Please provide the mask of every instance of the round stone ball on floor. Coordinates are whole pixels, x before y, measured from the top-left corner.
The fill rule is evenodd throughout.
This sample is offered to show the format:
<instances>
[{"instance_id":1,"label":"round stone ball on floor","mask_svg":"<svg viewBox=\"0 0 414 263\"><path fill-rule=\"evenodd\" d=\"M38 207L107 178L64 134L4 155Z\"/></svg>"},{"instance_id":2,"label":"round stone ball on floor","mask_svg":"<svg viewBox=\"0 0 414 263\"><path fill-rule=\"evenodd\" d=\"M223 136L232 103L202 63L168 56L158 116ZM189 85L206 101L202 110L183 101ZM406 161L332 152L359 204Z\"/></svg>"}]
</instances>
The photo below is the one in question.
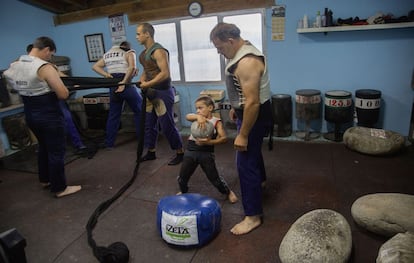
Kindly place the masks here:
<instances>
[{"instance_id":1,"label":"round stone ball on floor","mask_svg":"<svg viewBox=\"0 0 414 263\"><path fill-rule=\"evenodd\" d=\"M343 136L343 140L345 145L350 149L364 154L373 155L389 155L397 153L403 148L405 144L405 140L403 136L396 132L391 131L387 130L370 128L364 127L351 127L346 130Z\"/></svg>"},{"instance_id":2,"label":"round stone ball on floor","mask_svg":"<svg viewBox=\"0 0 414 263\"><path fill-rule=\"evenodd\" d=\"M348 262L352 248L352 235L350 226L344 217L337 212L329 209L316 209L305 214L295 221L283 238L279 248L279 257L282 263L308 263L321 262L344 263Z\"/></svg>"},{"instance_id":3,"label":"round stone ball on floor","mask_svg":"<svg viewBox=\"0 0 414 263\"><path fill-rule=\"evenodd\" d=\"M157 211L157 227L161 236L165 242L172 245L185 248L192 247L200 247L206 244L214 238L219 233L221 226L221 209L219 203L214 199L198 194L191 193L181 194L182 195L167 196L161 199L158 204Z\"/></svg>"}]
</instances>

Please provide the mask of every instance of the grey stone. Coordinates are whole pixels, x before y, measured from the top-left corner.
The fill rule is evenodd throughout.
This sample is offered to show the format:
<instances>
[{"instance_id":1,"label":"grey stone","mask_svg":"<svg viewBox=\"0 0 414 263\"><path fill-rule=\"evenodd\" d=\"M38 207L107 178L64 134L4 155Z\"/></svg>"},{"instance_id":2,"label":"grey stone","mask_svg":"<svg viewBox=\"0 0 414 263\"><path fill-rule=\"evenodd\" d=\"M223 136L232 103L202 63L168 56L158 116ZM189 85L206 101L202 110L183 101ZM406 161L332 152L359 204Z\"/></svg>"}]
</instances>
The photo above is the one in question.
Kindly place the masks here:
<instances>
[{"instance_id":1,"label":"grey stone","mask_svg":"<svg viewBox=\"0 0 414 263\"><path fill-rule=\"evenodd\" d=\"M393 131L363 127L351 127L346 130L343 136L343 141L346 146L351 149L358 152L366 154L375 155L385 155L397 153L399 151L403 148L405 144L405 140L403 136Z\"/></svg>"},{"instance_id":2,"label":"grey stone","mask_svg":"<svg viewBox=\"0 0 414 263\"><path fill-rule=\"evenodd\" d=\"M353 204L351 208L351 213L356 223L370 231L378 234L390 237L398 233L403 233L409 231L414 233L414 195L395 193L378 193L363 196L357 199Z\"/></svg>"},{"instance_id":3,"label":"grey stone","mask_svg":"<svg viewBox=\"0 0 414 263\"><path fill-rule=\"evenodd\" d=\"M400 233L396 235L389 240L381 246L375 263L410 263L414 262L414 234L407 232L405 233Z\"/></svg>"},{"instance_id":4,"label":"grey stone","mask_svg":"<svg viewBox=\"0 0 414 263\"><path fill-rule=\"evenodd\" d=\"M294 222L284 237L279 248L279 256L282 263L330 263L328 262L336 263L347 262L351 253L352 245L352 239L350 226L344 217L340 214L332 210L326 209L318 209L307 213L302 216Z\"/></svg>"}]
</instances>

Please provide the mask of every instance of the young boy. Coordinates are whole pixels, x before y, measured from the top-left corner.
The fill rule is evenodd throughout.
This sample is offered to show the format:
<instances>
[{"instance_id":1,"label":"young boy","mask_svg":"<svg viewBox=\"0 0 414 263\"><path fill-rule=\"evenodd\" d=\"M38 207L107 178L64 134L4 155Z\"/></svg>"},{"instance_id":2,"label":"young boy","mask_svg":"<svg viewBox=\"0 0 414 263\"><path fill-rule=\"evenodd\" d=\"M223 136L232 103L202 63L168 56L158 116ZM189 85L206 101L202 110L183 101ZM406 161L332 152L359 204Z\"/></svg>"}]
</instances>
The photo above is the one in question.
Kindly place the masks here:
<instances>
[{"instance_id":1,"label":"young boy","mask_svg":"<svg viewBox=\"0 0 414 263\"><path fill-rule=\"evenodd\" d=\"M187 148L184 154L183 161L178 179L179 186L181 191L177 194L188 193L188 182L198 165L200 165L210 182L218 189L220 193L225 194L231 203L235 203L238 199L234 192L230 190L227 184L224 180L218 173L215 162L214 151L214 145L226 143L227 139L226 134L220 119L213 116L212 113L214 109L214 102L212 98L208 96L200 96L195 102L196 114L193 113L187 114L186 119L192 122L197 121L199 129L205 129L207 121L208 122L212 123L215 128L211 137L201 138L196 138L191 134L188 140Z\"/></svg>"}]
</instances>

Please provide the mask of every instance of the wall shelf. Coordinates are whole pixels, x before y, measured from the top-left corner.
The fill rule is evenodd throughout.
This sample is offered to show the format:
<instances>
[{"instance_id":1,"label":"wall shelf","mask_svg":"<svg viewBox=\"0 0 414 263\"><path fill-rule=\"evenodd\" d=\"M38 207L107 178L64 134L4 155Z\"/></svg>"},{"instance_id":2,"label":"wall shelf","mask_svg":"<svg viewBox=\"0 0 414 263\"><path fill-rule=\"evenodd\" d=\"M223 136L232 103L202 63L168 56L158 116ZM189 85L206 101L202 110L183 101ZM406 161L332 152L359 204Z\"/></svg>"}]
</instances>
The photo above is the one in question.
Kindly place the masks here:
<instances>
[{"instance_id":1,"label":"wall shelf","mask_svg":"<svg viewBox=\"0 0 414 263\"><path fill-rule=\"evenodd\" d=\"M347 31L368 30L390 29L407 28L413 28L414 26L414 22L406 22L402 23L393 23L387 24L365 25L360 25L338 26L327 27L315 28L301 28L297 29L297 33L319 33L336 32Z\"/></svg>"}]
</instances>

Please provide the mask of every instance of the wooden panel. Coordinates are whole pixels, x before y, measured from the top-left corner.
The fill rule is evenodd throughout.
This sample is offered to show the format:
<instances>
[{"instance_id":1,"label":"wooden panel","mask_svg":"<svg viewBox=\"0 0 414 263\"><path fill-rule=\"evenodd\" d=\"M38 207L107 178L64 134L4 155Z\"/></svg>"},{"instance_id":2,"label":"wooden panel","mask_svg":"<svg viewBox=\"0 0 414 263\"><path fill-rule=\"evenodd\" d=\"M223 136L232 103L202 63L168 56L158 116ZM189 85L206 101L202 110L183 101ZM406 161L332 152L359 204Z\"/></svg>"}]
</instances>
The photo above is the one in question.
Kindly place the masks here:
<instances>
[{"instance_id":1,"label":"wooden panel","mask_svg":"<svg viewBox=\"0 0 414 263\"><path fill-rule=\"evenodd\" d=\"M67 24L75 22L83 21L91 19L105 17L116 14L125 13L128 11L137 11L140 7L140 0L136 0L132 2L121 3L93 8L88 9L54 16L54 22L55 26L58 25Z\"/></svg>"},{"instance_id":2,"label":"wooden panel","mask_svg":"<svg viewBox=\"0 0 414 263\"><path fill-rule=\"evenodd\" d=\"M89 6L88 5L86 0L63 0L63 2L67 3L81 9L85 9Z\"/></svg>"},{"instance_id":3,"label":"wooden panel","mask_svg":"<svg viewBox=\"0 0 414 263\"><path fill-rule=\"evenodd\" d=\"M142 22L166 19L189 16L187 9L188 5L191 1L183 4L184 1L170 1L168 7L156 7L156 4L160 1L151 1L151 3L142 2L143 8L136 11L131 11L127 12L128 18L130 24L136 24ZM203 14L208 14L229 11L233 11L246 9L270 7L274 4L274 0L246 0L242 1L226 0L202 0L198 2L203 4ZM151 8L150 5L154 5Z\"/></svg>"},{"instance_id":4,"label":"wooden panel","mask_svg":"<svg viewBox=\"0 0 414 263\"><path fill-rule=\"evenodd\" d=\"M67 9L67 5L63 3L58 2L54 0L20 0L21 2L29 4L39 8L44 9L50 12L57 13L64 13L68 11Z\"/></svg>"},{"instance_id":5,"label":"wooden panel","mask_svg":"<svg viewBox=\"0 0 414 263\"><path fill-rule=\"evenodd\" d=\"M167 1L161 0L134 0L110 5L102 6L55 16L54 19L54 24L59 25L82 21L95 18L106 17L115 14L126 13L130 24L136 24L140 22L151 21L189 16L187 9L190 0L171 0ZM226 11L233 11L246 9L270 7L274 4L274 0L199 0L203 7L203 14L208 14Z\"/></svg>"}]
</instances>

